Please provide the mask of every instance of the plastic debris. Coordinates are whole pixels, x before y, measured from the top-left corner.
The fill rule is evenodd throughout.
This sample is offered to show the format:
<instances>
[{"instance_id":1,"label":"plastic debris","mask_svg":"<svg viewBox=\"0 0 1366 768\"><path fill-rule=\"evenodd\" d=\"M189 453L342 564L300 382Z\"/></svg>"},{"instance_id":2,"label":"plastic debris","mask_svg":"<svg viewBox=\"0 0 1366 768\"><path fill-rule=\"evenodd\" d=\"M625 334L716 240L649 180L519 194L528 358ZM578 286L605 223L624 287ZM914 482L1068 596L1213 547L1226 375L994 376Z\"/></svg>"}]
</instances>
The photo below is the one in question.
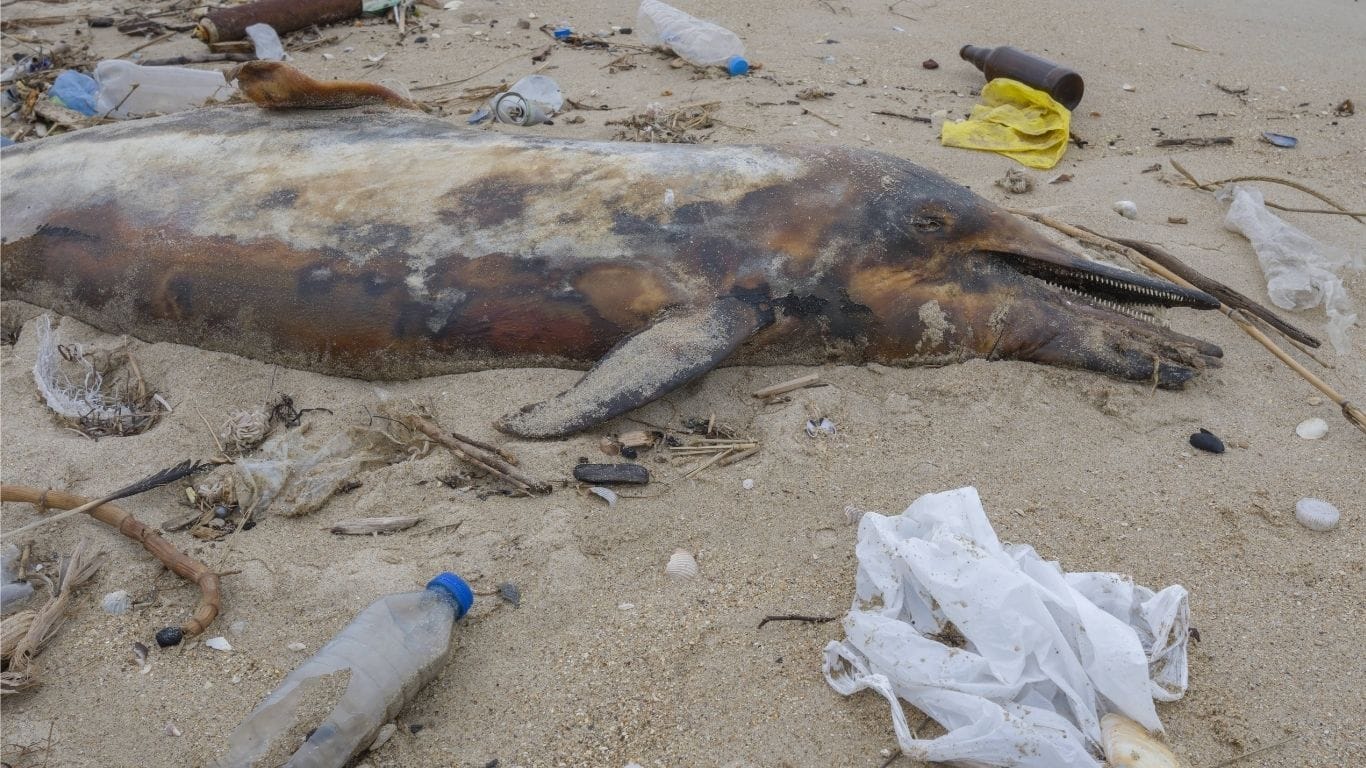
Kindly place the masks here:
<instances>
[{"instance_id":1,"label":"plastic debris","mask_svg":"<svg viewBox=\"0 0 1366 768\"><path fill-rule=\"evenodd\" d=\"M1026 545L1002 545L991 526L975 488L969 487L921 497L899 516L864 513L859 528L856 597L844 623L847 639L827 645L823 672L830 685L845 696L869 688L888 700L900 749L909 759L1019 768L1100 768L1101 716L1118 711L1152 732L1162 730L1153 702L1179 700L1187 686L1188 603L1186 589L1176 584L1156 593L1115 573L1067 573ZM936 738L915 739L898 697L939 722L948 732Z\"/></svg>"},{"instance_id":2,"label":"plastic debris","mask_svg":"<svg viewBox=\"0 0 1366 768\"><path fill-rule=\"evenodd\" d=\"M80 366L81 374L79 383L68 377L61 367L63 356L59 350L61 346L53 329L50 315L43 315L35 320L37 346L33 374L36 386L48 408L62 418L76 422L84 420L101 423L126 425L131 429L134 417L134 411L126 404L107 401L103 391L103 379L80 345L75 345L70 356Z\"/></svg>"},{"instance_id":3,"label":"plastic debris","mask_svg":"<svg viewBox=\"0 0 1366 768\"><path fill-rule=\"evenodd\" d=\"M221 636L217 636L204 641L204 645L212 649L225 652L232 650L232 646L226 638Z\"/></svg>"},{"instance_id":4,"label":"plastic debris","mask_svg":"<svg viewBox=\"0 0 1366 768\"><path fill-rule=\"evenodd\" d=\"M733 76L746 74L751 66L745 56L744 45L734 33L718 25L694 17L678 9L657 0L642 0L638 13L638 34L643 44L667 48L686 61L700 67L720 66Z\"/></svg>"},{"instance_id":5,"label":"plastic debris","mask_svg":"<svg viewBox=\"0 0 1366 768\"><path fill-rule=\"evenodd\" d=\"M208 102L227 100L236 91L224 78L222 72L168 66L144 67L125 60L105 60L96 65L95 78L99 84L96 106L98 113L116 118L123 118L154 113L172 113L201 106Z\"/></svg>"},{"instance_id":6,"label":"plastic debris","mask_svg":"<svg viewBox=\"0 0 1366 768\"><path fill-rule=\"evenodd\" d=\"M974 105L967 120L942 123L941 145L996 152L1036 169L1049 169L1056 165L1066 151L1070 126L1070 112L1045 92L1007 78L998 78L990 81L981 92L982 103Z\"/></svg>"},{"instance_id":7,"label":"plastic debris","mask_svg":"<svg viewBox=\"0 0 1366 768\"><path fill-rule=\"evenodd\" d=\"M19 548L12 543L8 543L0 553L0 602L0 615L7 615L25 604L33 595L34 587L26 581L18 580L19 574L17 568L21 555Z\"/></svg>"},{"instance_id":8,"label":"plastic debris","mask_svg":"<svg viewBox=\"0 0 1366 768\"><path fill-rule=\"evenodd\" d=\"M87 116L96 115L96 97L100 84L93 78L82 73L68 70L58 75L48 93L51 98L67 108Z\"/></svg>"},{"instance_id":9,"label":"plastic debris","mask_svg":"<svg viewBox=\"0 0 1366 768\"><path fill-rule=\"evenodd\" d=\"M259 23L247 27L244 32L254 45L255 54L258 60L283 61L287 58L281 41L275 30L267 24Z\"/></svg>"},{"instance_id":10,"label":"plastic debris","mask_svg":"<svg viewBox=\"0 0 1366 768\"><path fill-rule=\"evenodd\" d=\"M1259 189L1234 184L1219 191L1218 198L1231 203L1225 222L1226 228L1243 234L1252 244L1266 278L1268 294L1275 305L1286 310L1303 310L1323 305L1327 316L1326 333L1340 355L1349 352L1347 332L1356 322L1357 316L1353 303L1338 273L1344 268L1362 269L1364 262L1360 255L1350 256L1340 251L1326 247L1305 233L1282 220L1268 209Z\"/></svg>"}]
</instances>

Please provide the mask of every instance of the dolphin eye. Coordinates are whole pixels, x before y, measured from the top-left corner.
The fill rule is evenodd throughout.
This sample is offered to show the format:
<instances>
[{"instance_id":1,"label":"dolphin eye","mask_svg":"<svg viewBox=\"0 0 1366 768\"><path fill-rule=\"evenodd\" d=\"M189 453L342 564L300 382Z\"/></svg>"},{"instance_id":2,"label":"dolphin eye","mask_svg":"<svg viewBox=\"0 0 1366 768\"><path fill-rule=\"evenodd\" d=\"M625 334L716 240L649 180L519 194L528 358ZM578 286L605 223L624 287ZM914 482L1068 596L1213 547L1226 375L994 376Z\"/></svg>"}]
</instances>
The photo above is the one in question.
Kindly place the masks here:
<instances>
[{"instance_id":1,"label":"dolphin eye","mask_svg":"<svg viewBox=\"0 0 1366 768\"><path fill-rule=\"evenodd\" d=\"M918 231L923 232L935 232L942 228L943 224L942 220L933 216L914 216L911 221L912 226Z\"/></svg>"}]
</instances>

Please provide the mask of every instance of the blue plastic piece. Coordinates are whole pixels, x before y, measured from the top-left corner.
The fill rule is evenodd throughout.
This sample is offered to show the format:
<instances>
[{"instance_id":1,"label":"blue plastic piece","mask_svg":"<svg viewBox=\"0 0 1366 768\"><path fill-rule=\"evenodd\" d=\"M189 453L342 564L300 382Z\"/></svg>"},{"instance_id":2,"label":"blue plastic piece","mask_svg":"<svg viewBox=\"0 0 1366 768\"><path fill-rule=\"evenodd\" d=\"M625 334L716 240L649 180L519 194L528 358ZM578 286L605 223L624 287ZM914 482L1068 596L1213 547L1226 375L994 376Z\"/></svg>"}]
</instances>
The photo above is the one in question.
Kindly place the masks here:
<instances>
[{"instance_id":1,"label":"blue plastic piece","mask_svg":"<svg viewBox=\"0 0 1366 768\"><path fill-rule=\"evenodd\" d=\"M67 70L59 74L48 92L50 96L66 107L87 116L96 115L96 94L98 90L98 83L91 77L75 71Z\"/></svg>"},{"instance_id":2,"label":"blue plastic piece","mask_svg":"<svg viewBox=\"0 0 1366 768\"><path fill-rule=\"evenodd\" d=\"M744 58L740 56L731 56L726 63L726 70L730 76L737 76L747 74L749 70L749 62Z\"/></svg>"},{"instance_id":3,"label":"blue plastic piece","mask_svg":"<svg viewBox=\"0 0 1366 768\"><path fill-rule=\"evenodd\" d=\"M457 605L456 619L463 617L470 609L474 602L474 594L470 586L458 575L448 572L444 572L437 575L425 587L430 590L434 589L444 591Z\"/></svg>"},{"instance_id":4,"label":"blue plastic piece","mask_svg":"<svg viewBox=\"0 0 1366 768\"><path fill-rule=\"evenodd\" d=\"M562 40L572 35L572 28L566 26L560 27L553 30L553 37L558 40Z\"/></svg>"},{"instance_id":5,"label":"blue plastic piece","mask_svg":"<svg viewBox=\"0 0 1366 768\"><path fill-rule=\"evenodd\" d=\"M16 144L13 140L8 138L9 137L0 136L0 147L12 146Z\"/></svg>"}]
</instances>

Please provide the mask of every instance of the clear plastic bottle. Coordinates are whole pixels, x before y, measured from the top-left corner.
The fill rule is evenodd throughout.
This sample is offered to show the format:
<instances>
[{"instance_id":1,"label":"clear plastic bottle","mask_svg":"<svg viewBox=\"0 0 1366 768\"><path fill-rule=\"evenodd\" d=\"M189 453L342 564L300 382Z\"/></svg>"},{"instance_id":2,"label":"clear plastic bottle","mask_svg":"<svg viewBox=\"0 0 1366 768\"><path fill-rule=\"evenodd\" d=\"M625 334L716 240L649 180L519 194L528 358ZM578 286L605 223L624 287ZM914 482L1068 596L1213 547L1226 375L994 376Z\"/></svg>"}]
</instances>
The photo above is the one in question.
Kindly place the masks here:
<instances>
[{"instance_id":1,"label":"clear plastic bottle","mask_svg":"<svg viewBox=\"0 0 1366 768\"><path fill-rule=\"evenodd\" d=\"M201 106L209 101L226 100L234 90L219 71L164 66L144 67L125 60L106 60L98 63L95 70L95 79L100 84L96 97L96 107L99 114L119 118L157 113L170 113Z\"/></svg>"},{"instance_id":2,"label":"clear plastic bottle","mask_svg":"<svg viewBox=\"0 0 1366 768\"><path fill-rule=\"evenodd\" d=\"M699 19L657 0L642 0L638 14L637 33L646 45L664 46L692 64L703 67L718 66L725 68L730 75L741 75L747 73L750 65L745 58L743 44L733 32L717 25Z\"/></svg>"},{"instance_id":3,"label":"clear plastic bottle","mask_svg":"<svg viewBox=\"0 0 1366 768\"><path fill-rule=\"evenodd\" d=\"M292 673L248 715L229 738L229 753L217 764L221 768L246 768L257 765L285 766L289 768L339 768L372 743L379 730L396 716L406 703L441 670L449 651L452 624L469 610L475 600L469 585L453 573L441 573L430 581L424 591L391 594L377 600ZM329 695L325 691L340 688L340 683L328 689L328 676L341 672L334 680L346 680L345 692ZM308 737L294 750L288 740L304 736Z\"/></svg>"}]
</instances>

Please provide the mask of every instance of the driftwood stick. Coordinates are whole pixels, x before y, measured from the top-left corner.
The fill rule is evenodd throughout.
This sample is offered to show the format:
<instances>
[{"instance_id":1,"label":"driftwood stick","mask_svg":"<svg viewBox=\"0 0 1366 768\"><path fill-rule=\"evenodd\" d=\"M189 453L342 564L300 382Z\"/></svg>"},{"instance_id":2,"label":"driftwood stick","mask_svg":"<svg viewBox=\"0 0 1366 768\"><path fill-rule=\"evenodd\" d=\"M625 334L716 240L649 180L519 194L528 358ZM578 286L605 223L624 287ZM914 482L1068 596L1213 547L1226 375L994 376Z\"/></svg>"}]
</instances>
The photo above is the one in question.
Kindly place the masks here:
<instances>
[{"instance_id":1,"label":"driftwood stick","mask_svg":"<svg viewBox=\"0 0 1366 768\"><path fill-rule=\"evenodd\" d=\"M753 392L752 396L760 399L773 397L800 389L821 385L820 374L809 374L800 377L759 389Z\"/></svg>"},{"instance_id":2,"label":"driftwood stick","mask_svg":"<svg viewBox=\"0 0 1366 768\"><path fill-rule=\"evenodd\" d=\"M1219 310L1290 368L1340 407L1344 418L1366 434L1366 413L1293 358L1244 316L1242 312L1221 302ZM1038 213L1014 209L1008 209L1012 213L1025 217L1069 235L1080 241L1123 255L1147 269L1177 284L1194 288L1192 284L1162 265L1133 249L1098 235Z\"/></svg>"},{"instance_id":3,"label":"driftwood stick","mask_svg":"<svg viewBox=\"0 0 1366 768\"><path fill-rule=\"evenodd\" d=\"M1174 159L1168 159L1172 166L1190 181L1195 188L1210 191L1225 184L1249 181L1255 181L1279 184L1297 190L1314 197L1332 206L1334 210L1306 209L1292 208L1266 201L1267 207L1290 212L1321 213L1331 213L1350 216L1359 223L1366 223L1362 217L1366 216L1366 212L1351 211L1327 196L1297 182L1277 177L1261 175L1251 175L1232 177L1211 182L1200 182L1193 174Z\"/></svg>"},{"instance_id":4,"label":"driftwood stick","mask_svg":"<svg viewBox=\"0 0 1366 768\"><path fill-rule=\"evenodd\" d=\"M68 511L39 520L11 531L6 532L6 536L15 536L82 513L88 513L104 504L130 496L142 493L192 475L209 468L209 464L187 460L176 466L162 470L152 475L97 499L83 502L74 508L58 507Z\"/></svg>"},{"instance_id":5,"label":"driftwood stick","mask_svg":"<svg viewBox=\"0 0 1366 768\"><path fill-rule=\"evenodd\" d=\"M1318 339L1279 317L1270 310L1254 300L1215 280L1204 275L1185 264L1164 249L1154 244L1136 240L1119 238L1107 238L1133 249L1159 263L1197 288L1211 294L1227 305L1256 316L1289 338L1314 348L1322 345ZM1097 234L1082 226L1083 230Z\"/></svg>"},{"instance_id":6,"label":"driftwood stick","mask_svg":"<svg viewBox=\"0 0 1366 768\"><path fill-rule=\"evenodd\" d=\"M500 456L501 452L493 453L446 433L435 421L425 416L414 415L403 419L408 425L449 450L459 458L476 466L481 469L510 483L529 495L536 493L547 493L550 489L548 485L526 474Z\"/></svg>"},{"instance_id":7,"label":"driftwood stick","mask_svg":"<svg viewBox=\"0 0 1366 768\"><path fill-rule=\"evenodd\" d=\"M200 634L212 623L221 609L220 576L204 564L181 552L155 530L142 523L127 511L108 503L90 507L91 502L85 498L57 490L44 490L33 487L6 484L0 486L0 502L16 502L69 510L84 508L91 517L116 529L124 536L138 542L171 571L198 586L201 593L199 602L193 614L180 628L187 637Z\"/></svg>"}]
</instances>

